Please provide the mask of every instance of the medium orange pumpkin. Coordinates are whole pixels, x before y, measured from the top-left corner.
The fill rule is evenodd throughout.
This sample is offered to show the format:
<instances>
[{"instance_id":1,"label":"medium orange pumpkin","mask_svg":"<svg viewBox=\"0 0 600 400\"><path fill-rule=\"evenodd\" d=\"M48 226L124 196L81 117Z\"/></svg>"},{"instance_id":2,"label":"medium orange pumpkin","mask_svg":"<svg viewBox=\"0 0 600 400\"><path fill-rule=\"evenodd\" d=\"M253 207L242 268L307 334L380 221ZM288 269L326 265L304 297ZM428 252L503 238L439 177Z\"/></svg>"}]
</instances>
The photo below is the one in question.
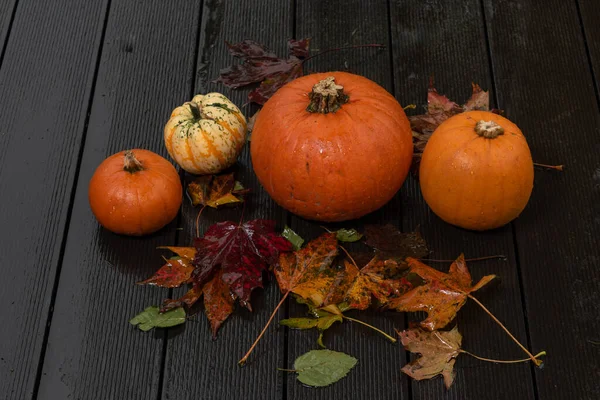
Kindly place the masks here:
<instances>
[{"instance_id":1,"label":"medium orange pumpkin","mask_svg":"<svg viewBox=\"0 0 600 400\"><path fill-rule=\"evenodd\" d=\"M475 230L486 230L503 226L518 216L524 209L532 193L534 172L531 154L524 135L516 125L502 116L486 111L470 111L452 117L441 124L434 132L426 146L422 156L419 173L420 185L424 199L435 214L445 221L463 228Z\"/></svg>"},{"instance_id":2,"label":"medium orange pumpkin","mask_svg":"<svg viewBox=\"0 0 600 400\"><path fill-rule=\"evenodd\" d=\"M266 103L257 118L252 132L251 155L254 170L261 184L278 204L296 214L309 219L325 221L341 221L360 217L379 208L389 201L400 188L407 175L411 162L413 149L410 125L402 107L386 90L367 78L343 72L331 72L308 75L294 80L280 89Z\"/></svg>"},{"instance_id":3,"label":"medium orange pumpkin","mask_svg":"<svg viewBox=\"0 0 600 400\"><path fill-rule=\"evenodd\" d=\"M178 213L182 200L182 187L179 175L171 163L159 155L147 150L136 149L117 153L107 158L97 168L90 182L88 194L92 211L101 225L113 232L121 234L139 236L155 232L163 227L175 218Z\"/></svg>"}]
</instances>

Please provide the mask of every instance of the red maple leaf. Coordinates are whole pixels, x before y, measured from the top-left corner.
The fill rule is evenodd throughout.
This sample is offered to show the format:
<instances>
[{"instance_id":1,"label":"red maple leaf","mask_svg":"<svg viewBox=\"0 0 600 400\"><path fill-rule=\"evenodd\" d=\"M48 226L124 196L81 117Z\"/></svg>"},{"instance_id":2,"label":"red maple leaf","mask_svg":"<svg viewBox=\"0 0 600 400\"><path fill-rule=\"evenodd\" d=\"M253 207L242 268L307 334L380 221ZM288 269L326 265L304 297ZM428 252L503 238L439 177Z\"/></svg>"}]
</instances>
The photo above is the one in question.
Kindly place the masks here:
<instances>
[{"instance_id":1,"label":"red maple leaf","mask_svg":"<svg viewBox=\"0 0 600 400\"><path fill-rule=\"evenodd\" d=\"M201 286L210 280L212 276L220 270L222 274L221 278L228 286L231 292L240 302L244 306L251 310L249 302L252 290L258 287L262 287L262 276L270 264L274 264L277 260L280 252L293 250L291 243L275 232L275 221L263 220L254 220L241 224L228 221L215 224L208 229L202 238L197 238L195 244L197 252L193 263L195 267L193 277L196 285Z\"/></svg>"}]
</instances>

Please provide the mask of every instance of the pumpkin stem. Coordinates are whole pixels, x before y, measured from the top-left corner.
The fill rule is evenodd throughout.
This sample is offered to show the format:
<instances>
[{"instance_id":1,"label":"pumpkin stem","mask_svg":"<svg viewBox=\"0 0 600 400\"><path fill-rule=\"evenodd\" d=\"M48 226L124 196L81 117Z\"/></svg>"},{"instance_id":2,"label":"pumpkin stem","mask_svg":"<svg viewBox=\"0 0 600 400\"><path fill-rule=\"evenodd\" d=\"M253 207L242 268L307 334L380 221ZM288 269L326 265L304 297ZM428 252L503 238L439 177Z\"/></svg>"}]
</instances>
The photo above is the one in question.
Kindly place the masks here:
<instances>
[{"instance_id":1,"label":"pumpkin stem","mask_svg":"<svg viewBox=\"0 0 600 400\"><path fill-rule=\"evenodd\" d=\"M319 113L326 114L330 112L335 113L341 106L349 101L349 96L343 93L343 86L336 84L333 75L322 80L313 86L312 90L308 95L310 102L306 110L312 113L318 112Z\"/></svg>"},{"instance_id":2,"label":"pumpkin stem","mask_svg":"<svg viewBox=\"0 0 600 400\"><path fill-rule=\"evenodd\" d=\"M480 120L475 127L475 131L479 136L483 136L484 138L493 139L500 135L504 134L504 128L497 123L493 121L488 121Z\"/></svg>"},{"instance_id":3,"label":"pumpkin stem","mask_svg":"<svg viewBox=\"0 0 600 400\"><path fill-rule=\"evenodd\" d=\"M124 167L123 169L128 172L133 173L138 172L144 169L142 163L134 156L133 151L129 150L127 150L126 152L125 150L124 161Z\"/></svg>"},{"instance_id":4,"label":"pumpkin stem","mask_svg":"<svg viewBox=\"0 0 600 400\"><path fill-rule=\"evenodd\" d=\"M202 119L201 110L198 104L194 102L187 102L183 105L187 105L189 107L193 117L196 120Z\"/></svg>"}]
</instances>

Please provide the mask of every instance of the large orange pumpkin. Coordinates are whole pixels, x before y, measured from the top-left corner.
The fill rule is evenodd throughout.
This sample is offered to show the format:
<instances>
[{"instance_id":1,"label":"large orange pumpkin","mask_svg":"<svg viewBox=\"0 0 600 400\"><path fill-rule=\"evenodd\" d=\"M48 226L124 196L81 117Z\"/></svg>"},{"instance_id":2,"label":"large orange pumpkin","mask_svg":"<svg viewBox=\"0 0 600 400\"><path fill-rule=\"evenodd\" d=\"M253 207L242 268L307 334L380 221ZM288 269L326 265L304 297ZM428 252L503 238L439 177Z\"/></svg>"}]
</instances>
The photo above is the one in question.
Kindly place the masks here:
<instances>
[{"instance_id":1,"label":"large orange pumpkin","mask_svg":"<svg viewBox=\"0 0 600 400\"><path fill-rule=\"evenodd\" d=\"M103 161L96 170L90 182L88 192L90 205L93 212L100 224L110 231L121 234L139 236L157 231L174 219L178 213L182 200L182 187L179 175L171 163L159 155L147 150L135 149L114 154Z\"/></svg>"},{"instance_id":2,"label":"large orange pumpkin","mask_svg":"<svg viewBox=\"0 0 600 400\"><path fill-rule=\"evenodd\" d=\"M452 117L441 124L434 132L424 150L419 171L421 188L423 197L434 213L447 222L467 229L484 230L496 228L506 224L518 216L524 209L532 193L534 172L532 158L525 137L516 125L502 116L487 111L470 111Z\"/></svg>"},{"instance_id":3,"label":"large orange pumpkin","mask_svg":"<svg viewBox=\"0 0 600 400\"><path fill-rule=\"evenodd\" d=\"M375 210L387 203L400 188L407 175L411 163L413 148L410 124L400 104L384 89L367 78L343 72L331 72L308 75L294 80L280 89L266 103L257 118L252 132L251 155L254 170L261 184L278 204L296 214L309 219L325 221L339 221L357 218Z\"/></svg>"}]
</instances>

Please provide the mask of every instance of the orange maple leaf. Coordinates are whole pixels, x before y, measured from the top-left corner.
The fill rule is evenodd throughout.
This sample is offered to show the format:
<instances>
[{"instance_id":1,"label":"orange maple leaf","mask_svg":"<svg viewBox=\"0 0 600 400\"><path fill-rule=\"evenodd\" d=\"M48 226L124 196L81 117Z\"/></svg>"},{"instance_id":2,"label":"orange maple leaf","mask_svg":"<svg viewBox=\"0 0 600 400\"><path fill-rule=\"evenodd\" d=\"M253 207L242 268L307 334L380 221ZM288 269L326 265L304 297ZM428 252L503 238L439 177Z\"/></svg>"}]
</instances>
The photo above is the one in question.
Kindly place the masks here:
<instances>
[{"instance_id":1,"label":"orange maple leaf","mask_svg":"<svg viewBox=\"0 0 600 400\"><path fill-rule=\"evenodd\" d=\"M323 304L335 279L336 271L330 267L334 259L338 254L338 243L334 233L325 233L310 242L302 249L292 253L280 253L279 263L274 267L274 273L282 293L294 293L310 301L316 308Z\"/></svg>"},{"instance_id":2,"label":"orange maple leaf","mask_svg":"<svg viewBox=\"0 0 600 400\"><path fill-rule=\"evenodd\" d=\"M411 271L426 281L424 285L419 286L388 303L388 307L400 311L424 311L428 313L428 317L420 324L422 328L432 331L442 328L452 321L458 311L465 303L470 294L480 289L494 279L496 275L489 275L482 278L476 285L472 286L472 279L465 262L464 255L461 254L451 266L448 274L436 270L413 258L406 258Z\"/></svg>"}]
</instances>

